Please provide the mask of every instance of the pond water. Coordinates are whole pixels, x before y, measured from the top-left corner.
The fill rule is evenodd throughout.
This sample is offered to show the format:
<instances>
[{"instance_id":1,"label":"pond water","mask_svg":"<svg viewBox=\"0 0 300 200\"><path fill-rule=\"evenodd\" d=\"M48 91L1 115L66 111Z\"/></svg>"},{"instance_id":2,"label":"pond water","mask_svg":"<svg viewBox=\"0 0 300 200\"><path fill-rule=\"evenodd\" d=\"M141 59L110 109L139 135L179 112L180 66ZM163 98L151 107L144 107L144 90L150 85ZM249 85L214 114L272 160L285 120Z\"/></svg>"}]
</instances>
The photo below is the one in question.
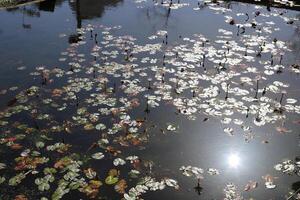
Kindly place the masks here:
<instances>
[{"instance_id":1,"label":"pond water","mask_svg":"<svg viewBox=\"0 0 300 200\"><path fill-rule=\"evenodd\" d=\"M268 1L246 2L233 1L153 0L80 0L74 1L55 0L0 10L0 182L0 199L128 199L227 199L300 199L300 107L299 103L300 91L300 9L296 2L279 0L273 3Z\"/></svg>"}]
</instances>

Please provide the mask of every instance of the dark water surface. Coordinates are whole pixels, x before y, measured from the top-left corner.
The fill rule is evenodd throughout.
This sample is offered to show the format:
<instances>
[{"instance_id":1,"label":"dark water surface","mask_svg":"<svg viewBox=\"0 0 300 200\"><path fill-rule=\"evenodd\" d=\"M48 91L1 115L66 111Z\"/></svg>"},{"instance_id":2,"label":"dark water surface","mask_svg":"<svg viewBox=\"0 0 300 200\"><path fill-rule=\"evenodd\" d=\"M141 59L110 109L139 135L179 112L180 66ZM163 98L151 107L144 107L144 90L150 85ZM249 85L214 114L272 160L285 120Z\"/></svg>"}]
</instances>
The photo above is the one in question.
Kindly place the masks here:
<instances>
[{"instance_id":1,"label":"dark water surface","mask_svg":"<svg viewBox=\"0 0 300 200\"><path fill-rule=\"evenodd\" d=\"M28 199L56 199L52 195L57 188L65 170L58 167L54 182L50 183L50 190L40 192L34 179L44 177L43 171L44 167L52 167L61 158L76 153L83 162L79 174L87 180L82 170L91 168L97 172L97 179L103 182L96 199L122 199L123 195L114 191L114 185L106 185L104 181L111 167L120 170L119 179L125 179L127 183L126 193L137 184L139 178L132 178L127 174L132 168L140 171L140 178L149 175L159 181L167 177L178 181L179 189L167 187L163 190L150 191L142 195L142 199L225 199L224 187L231 182L235 185L240 196L234 195L226 199L288 199L295 190L299 189L300 129L299 102L289 103L287 99L299 100L300 25L298 8L271 8L267 11L267 6L243 3L235 1L215 3L200 1L198 11L198 1L180 0L185 5L181 8L169 10L167 6L148 0L140 2L132 0L81 0L73 1L55 0L28 5L14 9L0 10L0 123L0 162L6 165L0 172L0 176L6 179L0 186L0 199L14 199L16 195L24 194ZM106 114L99 112L99 108L121 107L120 97L131 99L138 98L140 105L125 111L132 119L144 121L136 134L127 129L133 125L125 125L114 135L105 135L113 124L121 121L119 114ZM36 167L25 167L20 170L16 170L17 157L28 157L20 154L27 149L38 151L51 160ZM211 101L207 106L215 105L212 100L229 102L231 98L244 101L249 113L238 111L237 107L220 108L221 116L212 114L201 105ZM130 46L128 53L147 44L156 44L161 45L157 51L151 54L149 50L133 53L136 60L129 60L122 46L106 46L115 43L117 36L131 36L135 38L132 44L124 37L127 42L116 43ZM78 108L87 107L88 113L81 115L89 120L89 114L100 113L99 122L91 122L94 126L101 122L108 127L104 130L84 130L85 121L82 125L74 118ZM280 106L281 110L272 109L263 117L275 117L261 126L255 125L254 120L261 117L267 105L262 104L263 99L247 101L241 97L254 97L256 92L256 78L260 79L258 98L268 97L276 102L266 104ZM217 40L236 42L237 54L229 57L242 59L236 64L227 62L221 72L214 69L220 65L212 60L222 59L221 66L227 50ZM190 165L204 169L203 177L201 181L202 192L199 196L194 188L197 184L197 178L184 176L178 168ZM91 82L91 90L78 91L75 99L68 99L67 88L71 81L85 77L81 84ZM115 98L119 102L113 106L101 104L92 107L88 100L91 93L104 94L105 98ZM145 113L147 94L162 96L170 91L172 99L157 101L160 105ZM66 152L51 152L44 147L38 148L34 146L37 141L42 141L48 146L59 142L72 145ZM197 110L192 121L185 112L186 101L182 107L174 105L176 100L181 99L194 101ZM138 84L146 90L126 94L121 80L140 80ZM192 75L199 76L206 75L214 78L223 73L226 80L212 83L208 80L201 79L195 88L190 81ZM114 149L121 150L120 154L115 155L98 146L90 148L92 144L106 137ZM291 159L296 169L288 174L274 169L275 164ZM272 44L260 57L256 55L260 48L257 44L250 45L249 38L253 37L252 42L256 42L258 35L263 36L266 44ZM34 85L41 90L23 102L14 96ZM113 166L114 158L125 158L133 155L139 156L139 166L133 165L127 159L124 166ZM30 173L16 186L9 185L9 179L21 172L25 173L30 170L36 170L37 174ZM226 91L222 89L221 83L247 90L249 94L239 95L237 91L229 93L226 101ZM76 190L72 190L61 199L89 199L86 195ZM39 66L49 70L62 69L65 75L58 77L50 72L50 78L43 83L43 79L49 72L37 69ZM202 96L203 90L211 85L219 87L218 96ZM202 67L202 46L196 41L203 40L194 34L205 36L207 42L203 45L209 49L204 50L206 56L205 67ZM181 94L174 92L176 76L188 85ZM276 187L272 189L266 188L265 181L262 177L270 174ZM41 101L51 98L60 108L65 102L67 109L57 112L57 107ZM28 110L8 115L18 105L30 105ZM289 85L273 92L274 80ZM103 151L105 157L101 160L90 159L92 154ZM248 191L244 188L249 181L257 181L257 187ZM9 143L6 138L14 137L18 134L24 134L25 138ZM79 72L70 70L70 62L80 62ZM280 65L280 61L284 69L270 69L274 74L268 74L265 67ZM107 73L114 62L122 67L111 74ZM209 167L219 170L220 175L210 175L206 172ZM95 45L102 47L97 58L91 53ZM54 97L52 91L58 88L64 91L61 96ZM156 92L165 84L173 87L161 93ZM145 57L157 59L157 63L141 62ZM145 77L129 66L134 65L146 73ZM238 33L238 24L245 24L245 33ZM104 55L106 50L119 52L118 56ZM109 31L109 35L114 36L114 40L105 40L105 31ZM223 131L227 128L233 128L233 137ZM232 16L234 20L232 25L225 21L227 16ZM117 92L107 94L106 88L117 88ZM174 132L166 129L171 123L177 128ZM62 126L62 131L49 131L55 126ZM220 122L225 118L231 118L232 122L228 124ZM188 54L195 56L197 61L188 61ZM177 65L173 60L185 58L185 61ZM38 119L38 114L50 114L44 119ZM209 56L213 48L222 52ZM138 140L138 144L133 144L135 140L128 139L131 134ZM120 137L130 145L126 148L120 141ZM161 30L167 31L167 45L165 34L156 34ZM246 83L241 83L241 77L250 77ZM148 89L148 78L151 78L152 89ZM15 143L21 144L21 148L10 147ZM62 52L68 53L75 51L74 55L69 57ZM19 128L19 124L27 124L27 128ZM220 29L232 32L224 35ZM230 78L230 72L240 73ZM256 68L256 72L246 70L252 67ZM127 72L133 72L133 76L126 77ZM99 79L107 77L107 84ZM76 45L82 39L86 44ZM154 35L158 36L153 40L147 38ZM46 136L53 139L49 141L41 136ZM292 110L288 111L287 105L292 105ZM191 73L185 79L184 72ZM93 27L92 33L85 28ZM175 57L175 52L179 52L179 58ZM234 112L230 115L223 114L230 111ZM174 51L172 56L165 53ZM285 93L280 104L281 94ZM234 45L230 43L230 52ZM112 77L119 73L121 77ZM264 88L269 88L264 95ZM248 55L254 59L247 60ZM238 124L232 123L235 118ZM215 8L223 8L221 12ZM289 199L297 199L295 195ZM78 32L81 28L85 33ZM80 58L86 58L81 63ZM173 69L176 73L167 71ZM2 124L5 120L9 124Z\"/></svg>"}]
</instances>

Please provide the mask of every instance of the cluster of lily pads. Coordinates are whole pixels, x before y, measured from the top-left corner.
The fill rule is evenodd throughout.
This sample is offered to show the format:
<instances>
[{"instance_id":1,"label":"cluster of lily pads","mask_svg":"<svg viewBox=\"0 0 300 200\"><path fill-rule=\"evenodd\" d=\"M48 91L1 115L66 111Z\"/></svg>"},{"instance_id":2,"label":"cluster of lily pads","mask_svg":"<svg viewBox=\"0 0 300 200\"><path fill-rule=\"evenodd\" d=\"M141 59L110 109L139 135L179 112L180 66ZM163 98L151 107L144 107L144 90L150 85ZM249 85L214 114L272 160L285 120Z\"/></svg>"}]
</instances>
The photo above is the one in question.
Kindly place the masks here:
<instances>
[{"instance_id":1,"label":"cluster of lily pads","mask_svg":"<svg viewBox=\"0 0 300 200\"><path fill-rule=\"evenodd\" d=\"M277 164L274 166L275 170L280 171L284 173L292 175L292 174L296 174L296 175L300 176L300 161L299 161L286 160L281 163Z\"/></svg>"},{"instance_id":2,"label":"cluster of lily pads","mask_svg":"<svg viewBox=\"0 0 300 200\"><path fill-rule=\"evenodd\" d=\"M287 81L270 81L274 75L286 72L300 74L296 63L288 67L284 63L285 56L291 50L287 43L276 38L272 38L270 33L280 31L276 24L266 20L271 16L289 22L295 20L282 15L278 9L271 13L263 13L262 8L257 6L257 11L246 15L242 13L233 14L231 9L222 6L223 1L204 1L204 5L217 14L222 13L229 30L219 29L217 38L213 40L201 34L181 38L179 43L168 43L168 31L160 30L148 37L147 43L140 42L132 36L115 34L121 26L108 27L100 25L89 25L77 30L78 41L67 48L58 59L61 63L60 67L37 66L35 71L30 73L34 78L37 84L18 93L0 112L0 126L2 133L0 137L0 148L3 155L0 165L0 187L15 188L32 179L37 190L41 192L36 198L45 199L61 199L73 192L83 193L89 198L102 197L101 188L108 187L127 200L141 199L146 192L160 190L171 187L177 190L180 184L174 179L166 177L152 177L153 162L127 153L129 148L141 148L148 143L154 128L148 118L148 114L157 110L165 105L171 105L177 114L192 120L197 120L202 115L206 115L205 122L209 119L216 120L222 124L224 132L233 137L240 129L247 143L256 136L252 128L284 121L288 118L288 114L300 114L300 107L293 95L287 92L290 85ZM197 167L183 166L178 169L187 177L192 177L198 180L203 179L204 170ZM295 172L299 175L299 164L289 160L275 166L275 169L289 174ZM243 199L235 184L230 183L224 189L225 199ZM153 2L155 6L168 6L174 10L191 5L187 3L165 1ZM263 177L266 188L275 189L274 179L270 174ZM181 127L169 122L161 131L175 132ZM249 191L257 187L257 182L251 181L245 187L244 191ZM76 142L76 137L83 138L91 143L87 146ZM210 167L206 172L210 175L219 175L220 171ZM281 133L290 133L283 125L274 129ZM95 167L100 165L114 167L101 171ZM11 194L7 191L6 198L11 198ZM6 155L12 154L16 156L12 158Z\"/></svg>"}]
</instances>

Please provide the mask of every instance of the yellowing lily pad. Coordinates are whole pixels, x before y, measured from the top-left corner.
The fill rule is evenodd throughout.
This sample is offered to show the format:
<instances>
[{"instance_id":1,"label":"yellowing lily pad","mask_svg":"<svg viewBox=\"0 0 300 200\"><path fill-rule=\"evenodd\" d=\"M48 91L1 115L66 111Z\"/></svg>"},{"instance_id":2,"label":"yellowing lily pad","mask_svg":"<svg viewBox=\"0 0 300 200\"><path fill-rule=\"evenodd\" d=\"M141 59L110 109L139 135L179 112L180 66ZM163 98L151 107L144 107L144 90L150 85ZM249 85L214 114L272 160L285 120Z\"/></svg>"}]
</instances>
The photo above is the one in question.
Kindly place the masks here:
<instances>
[{"instance_id":1,"label":"yellowing lily pad","mask_svg":"<svg viewBox=\"0 0 300 200\"><path fill-rule=\"evenodd\" d=\"M105 179L105 183L109 185L112 185L117 183L119 179L118 178L118 177L109 176Z\"/></svg>"}]
</instances>

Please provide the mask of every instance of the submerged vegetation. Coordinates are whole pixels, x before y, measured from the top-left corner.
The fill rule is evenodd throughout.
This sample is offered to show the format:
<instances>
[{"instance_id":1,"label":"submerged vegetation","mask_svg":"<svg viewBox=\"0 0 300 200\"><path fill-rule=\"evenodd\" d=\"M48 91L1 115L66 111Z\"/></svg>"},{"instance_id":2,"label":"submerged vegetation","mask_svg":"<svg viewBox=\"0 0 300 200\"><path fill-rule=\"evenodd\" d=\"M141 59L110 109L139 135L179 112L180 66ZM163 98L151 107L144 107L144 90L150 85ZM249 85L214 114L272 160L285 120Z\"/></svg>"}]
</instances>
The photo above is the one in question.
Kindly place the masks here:
<instances>
[{"instance_id":1,"label":"submerged vegetation","mask_svg":"<svg viewBox=\"0 0 300 200\"><path fill-rule=\"evenodd\" d=\"M176 41L172 42L168 30L158 30L143 41L131 35L120 34L121 26L108 26L96 24L89 24L76 30L77 40L72 42L66 50L60 53L59 66L38 66L30 74L33 78L35 84L25 89L14 87L3 89L0 93L4 96L13 92L17 92L0 112L0 150L1 154L0 167L0 194L2 199L68 199L75 195L79 198L102 199L121 199L132 200L146 198L147 193L169 189L171 193L182 192L182 183L173 174L181 174L184 181L190 179L197 184L195 189L199 195L203 192L203 182L226 173L224 169L213 166L205 169L186 160L184 165L175 164L177 171L160 173L160 164L143 157L143 152L159 132L171 138L174 133L187 134L175 120L162 124L156 123L153 113L167 112L196 123L214 121L224 135L233 138L240 134L244 138L238 142L247 144L264 138L257 129L268 125L272 131L282 135L295 134L286 124L300 124L294 120L300 113L300 108L293 82L277 76L285 72L296 78L300 72L299 63L290 63L289 57L292 50L289 43L275 37L273 33L283 31L276 25L281 22L285 27L295 26L299 23L298 19L279 9L267 13L262 6L256 6L248 13L235 12L222 1L200 1L195 3L175 1L134 1L139 9L149 6L167 8L169 12L187 8L191 12L198 12L205 7L216 16L221 16L226 25L218 29L215 39L197 32L190 37L178 35ZM287 176L300 176L300 163L298 155L291 154L290 158L278 158L278 162L268 167L268 174L260 174L260 180L248 180L243 186L233 183L228 179L226 184L215 189L222 191L224 200L254 199L242 197L245 192L252 194L259 188L263 190L276 190L281 179L277 177L277 172ZM285 185L288 192L282 196L287 199L300 199L298 191ZM232 168L238 168L239 158L236 154L229 156L229 163ZM261 145L265 145L270 142L264 139ZM285 3L290 1L279 1Z\"/></svg>"}]
</instances>

